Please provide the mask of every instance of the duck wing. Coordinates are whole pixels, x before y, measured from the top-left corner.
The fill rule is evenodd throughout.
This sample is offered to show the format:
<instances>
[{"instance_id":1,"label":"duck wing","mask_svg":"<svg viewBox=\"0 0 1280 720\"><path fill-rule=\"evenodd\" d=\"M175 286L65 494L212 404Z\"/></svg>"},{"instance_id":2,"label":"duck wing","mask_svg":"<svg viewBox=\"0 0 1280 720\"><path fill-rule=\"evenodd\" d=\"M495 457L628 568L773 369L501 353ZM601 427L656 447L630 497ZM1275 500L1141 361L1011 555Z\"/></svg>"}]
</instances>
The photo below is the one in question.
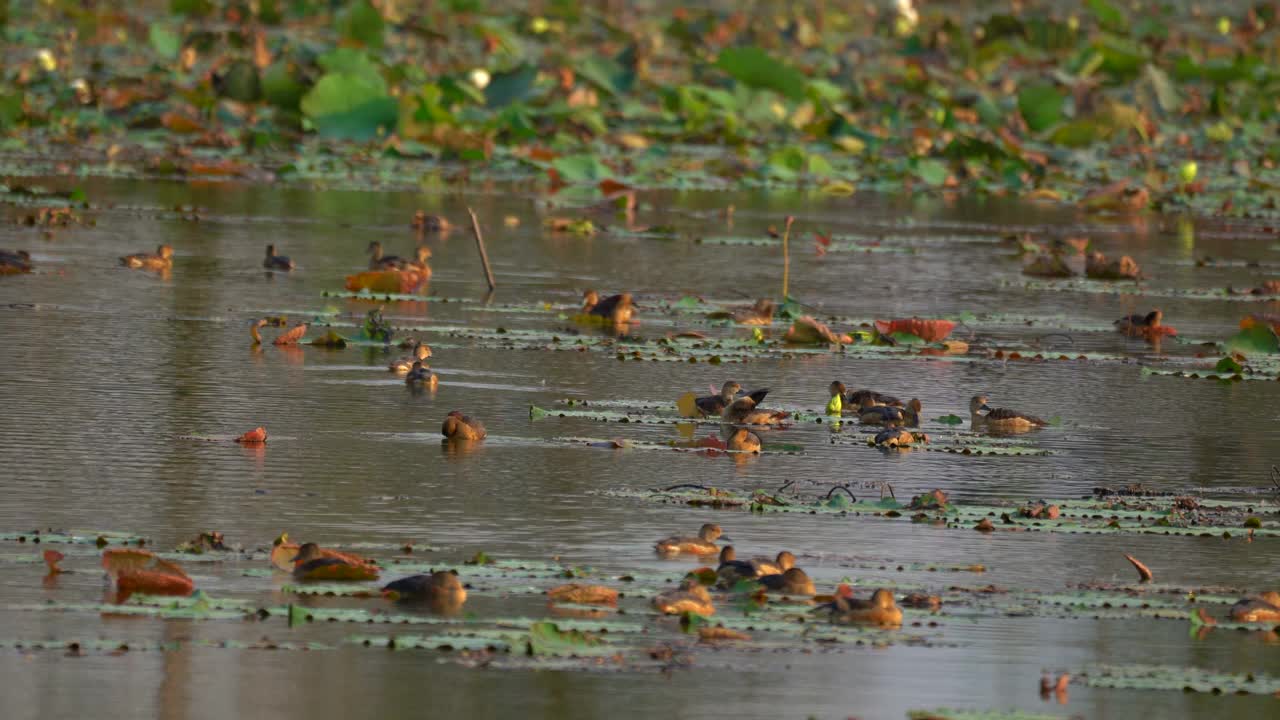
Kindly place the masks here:
<instances>
[{"instance_id":1,"label":"duck wing","mask_svg":"<svg viewBox=\"0 0 1280 720\"><path fill-rule=\"evenodd\" d=\"M705 414L719 414L724 410L725 406L724 399L719 395L696 397L695 402L696 407Z\"/></svg>"},{"instance_id":2,"label":"duck wing","mask_svg":"<svg viewBox=\"0 0 1280 720\"><path fill-rule=\"evenodd\" d=\"M763 388L753 391L745 396L752 400L755 406L758 406L764 399L766 395L770 392L770 388Z\"/></svg>"},{"instance_id":3,"label":"duck wing","mask_svg":"<svg viewBox=\"0 0 1280 720\"><path fill-rule=\"evenodd\" d=\"M1002 420L1023 419L1033 424L1042 426L1049 425L1046 421L1035 416L1006 408L993 408L985 417L989 420Z\"/></svg>"},{"instance_id":4,"label":"duck wing","mask_svg":"<svg viewBox=\"0 0 1280 720\"><path fill-rule=\"evenodd\" d=\"M604 317L610 317L622 301L622 295L617 294L605 298L601 300L593 307L588 312L589 314Z\"/></svg>"}]
</instances>

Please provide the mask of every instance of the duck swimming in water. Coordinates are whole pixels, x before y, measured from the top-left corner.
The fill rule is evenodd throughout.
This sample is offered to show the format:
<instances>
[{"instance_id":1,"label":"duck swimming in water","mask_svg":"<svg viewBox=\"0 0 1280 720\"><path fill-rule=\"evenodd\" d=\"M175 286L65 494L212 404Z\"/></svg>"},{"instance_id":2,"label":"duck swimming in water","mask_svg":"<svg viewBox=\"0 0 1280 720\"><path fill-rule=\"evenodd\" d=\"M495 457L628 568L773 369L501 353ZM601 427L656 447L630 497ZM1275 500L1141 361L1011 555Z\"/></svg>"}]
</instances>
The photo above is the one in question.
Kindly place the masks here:
<instances>
[{"instance_id":1,"label":"duck swimming in water","mask_svg":"<svg viewBox=\"0 0 1280 720\"><path fill-rule=\"evenodd\" d=\"M28 273L32 271L33 265L31 261L30 255L27 251L23 250L12 251L8 250L0 250L0 274L13 274Z\"/></svg>"},{"instance_id":2,"label":"duck swimming in water","mask_svg":"<svg viewBox=\"0 0 1280 720\"><path fill-rule=\"evenodd\" d=\"M1155 309L1145 315L1137 314L1128 315L1113 322L1119 332L1129 335L1147 335L1151 329L1162 327L1163 315L1161 309Z\"/></svg>"},{"instance_id":3,"label":"duck swimming in water","mask_svg":"<svg viewBox=\"0 0 1280 720\"><path fill-rule=\"evenodd\" d=\"M727 443L727 449L731 451L746 453L760 453L762 449L762 443L760 437L756 434L744 428L739 428L730 437Z\"/></svg>"},{"instance_id":4,"label":"duck swimming in water","mask_svg":"<svg viewBox=\"0 0 1280 720\"><path fill-rule=\"evenodd\" d=\"M442 433L445 438L452 440L483 440L487 434L483 424L457 410L449 412L442 426Z\"/></svg>"},{"instance_id":5,"label":"duck swimming in water","mask_svg":"<svg viewBox=\"0 0 1280 720\"><path fill-rule=\"evenodd\" d=\"M678 589L665 592L658 595L653 599L652 603L655 608L664 614L682 614L687 612L703 616L710 616L714 614L715 610L711 597L707 590L695 578L688 578L681 583Z\"/></svg>"},{"instance_id":6,"label":"duck swimming in water","mask_svg":"<svg viewBox=\"0 0 1280 720\"><path fill-rule=\"evenodd\" d=\"M914 398L903 407L898 407L886 405L874 405L871 398L865 397L858 413L859 420L864 424L895 426L918 426L922 409L922 405L920 401Z\"/></svg>"},{"instance_id":7,"label":"duck swimming in water","mask_svg":"<svg viewBox=\"0 0 1280 720\"><path fill-rule=\"evenodd\" d=\"M829 605L832 622L840 624L871 624L890 627L902 625L903 612L896 603L892 591L883 588L875 591L869 600L861 600L842 593L837 595L835 601Z\"/></svg>"},{"instance_id":8,"label":"duck swimming in water","mask_svg":"<svg viewBox=\"0 0 1280 720\"><path fill-rule=\"evenodd\" d=\"M601 299L596 291L590 289L584 292L582 314L604 319L611 325L626 325L633 319L634 309L631 293L623 293L614 295Z\"/></svg>"},{"instance_id":9,"label":"duck swimming in water","mask_svg":"<svg viewBox=\"0 0 1280 720\"><path fill-rule=\"evenodd\" d=\"M424 343L420 343L415 346L411 356L394 360L388 366L390 371L402 374L409 373L413 368L414 361L424 361L431 357L432 353L430 347Z\"/></svg>"},{"instance_id":10,"label":"duck swimming in water","mask_svg":"<svg viewBox=\"0 0 1280 720\"><path fill-rule=\"evenodd\" d=\"M738 394L742 389L740 384L734 381L728 381L723 384L719 394L699 397L695 399L695 407L704 415L720 415L726 407L736 399Z\"/></svg>"},{"instance_id":11,"label":"duck swimming in water","mask_svg":"<svg viewBox=\"0 0 1280 720\"><path fill-rule=\"evenodd\" d=\"M753 558L750 562L755 566L758 576L762 577L772 575L777 575L782 574L791 569L795 566L795 557L790 551L781 551L773 558Z\"/></svg>"},{"instance_id":12,"label":"duck swimming in water","mask_svg":"<svg viewBox=\"0 0 1280 720\"><path fill-rule=\"evenodd\" d=\"M673 536L658 541L655 545L655 549L659 554L668 555L688 554L705 556L717 554L720 549L714 542L723 534L720 526L712 523L707 523L700 528L698 536L694 537L682 536Z\"/></svg>"},{"instance_id":13,"label":"duck swimming in water","mask_svg":"<svg viewBox=\"0 0 1280 720\"><path fill-rule=\"evenodd\" d=\"M886 448L907 448L916 443L929 443L929 438L927 434L920 432L914 432L898 428L889 428L876 434L869 443L877 447Z\"/></svg>"},{"instance_id":14,"label":"duck swimming in water","mask_svg":"<svg viewBox=\"0 0 1280 720\"><path fill-rule=\"evenodd\" d=\"M771 592L781 593L791 595L801 595L810 596L816 594L816 589L811 579L802 569L793 567L780 574L765 575L759 578L758 582Z\"/></svg>"},{"instance_id":15,"label":"duck swimming in water","mask_svg":"<svg viewBox=\"0 0 1280 720\"><path fill-rule=\"evenodd\" d=\"M438 376L432 372L421 360L415 360L405 378L406 384L424 387L430 389L435 389L438 385Z\"/></svg>"},{"instance_id":16,"label":"duck swimming in water","mask_svg":"<svg viewBox=\"0 0 1280 720\"><path fill-rule=\"evenodd\" d=\"M382 588L383 594L400 601L437 603L458 606L465 602L467 595L466 590L455 571L439 571L431 573L409 576L389 583Z\"/></svg>"},{"instance_id":17,"label":"duck swimming in water","mask_svg":"<svg viewBox=\"0 0 1280 720\"><path fill-rule=\"evenodd\" d=\"M284 271L291 271L295 268L295 264L289 257L276 254L276 247L273 243L266 246L265 256L263 264L264 268L271 270Z\"/></svg>"},{"instance_id":18,"label":"duck swimming in water","mask_svg":"<svg viewBox=\"0 0 1280 720\"><path fill-rule=\"evenodd\" d=\"M1137 263L1129 256L1125 255L1115 260L1110 260L1103 254L1095 251L1088 254L1086 258L1086 276L1092 279L1107 280L1136 280L1140 278L1141 272Z\"/></svg>"},{"instance_id":19,"label":"duck swimming in water","mask_svg":"<svg viewBox=\"0 0 1280 720\"><path fill-rule=\"evenodd\" d=\"M721 550L719 556L719 563L716 570L718 584L723 587L732 587L738 582L744 580L753 580L760 576L760 570L755 564L749 561L737 559L734 547L726 544Z\"/></svg>"},{"instance_id":20,"label":"duck swimming in water","mask_svg":"<svg viewBox=\"0 0 1280 720\"><path fill-rule=\"evenodd\" d=\"M1047 422L1037 417L1017 411L1005 408L991 408L988 404L988 399L986 395L976 395L970 401L971 420L974 427L985 427L1000 431L1013 432L1024 431L1046 426Z\"/></svg>"},{"instance_id":21,"label":"duck swimming in water","mask_svg":"<svg viewBox=\"0 0 1280 720\"><path fill-rule=\"evenodd\" d=\"M299 547L295 560L293 573L296 578L306 580L340 580L363 581L377 578L379 571L377 567L371 564L358 562L356 558L344 554L324 551L315 543L306 543Z\"/></svg>"},{"instance_id":22,"label":"duck swimming in water","mask_svg":"<svg viewBox=\"0 0 1280 720\"><path fill-rule=\"evenodd\" d=\"M131 269L166 270L172 267L173 248L166 244L159 245L155 254L145 253L139 253L120 257L121 264Z\"/></svg>"},{"instance_id":23,"label":"duck swimming in water","mask_svg":"<svg viewBox=\"0 0 1280 720\"><path fill-rule=\"evenodd\" d=\"M843 406L852 409L856 414L866 403L870 406L883 406L904 407L904 402L895 397L867 389L861 389L853 391L848 391L846 385L840 381L833 381L829 387L829 394L841 397Z\"/></svg>"},{"instance_id":24,"label":"duck swimming in water","mask_svg":"<svg viewBox=\"0 0 1280 720\"><path fill-rule=\"evenodd\" d=\"M721 416L723 422L736 425L776 425L785 423L791 416L791 412L776 410L763 410L757 409L758 404L762 401L770 389L764 388L755 391L747 396L736 399L723 410Z\"/></svg>"},{"instance_id":25,"label":"duck swimming in water","mask_svg":"<svg viewBox=\"0 0 1280 720\"><path fill-rule=\"evenodd\" d=\"M369 270L393 270L402 268L405 262L401 257L390 255L384 255L384 250L380 241L372 241L369 245L367 251L371 257L369 265Z\"/></svg>"},{"instance_id":26,"label":"duck swimming in water","mask_svg":"<svg viewBox=\"0 0 1280 720\"><path fill-rule=\"evenodd\" d=\"M431 250L425 246L418 246L415 251L415 256L413 260L406 261L400 269L413 270L430 275L431 269L428 262L432 255Z\"/></svg>"}]
</instances>

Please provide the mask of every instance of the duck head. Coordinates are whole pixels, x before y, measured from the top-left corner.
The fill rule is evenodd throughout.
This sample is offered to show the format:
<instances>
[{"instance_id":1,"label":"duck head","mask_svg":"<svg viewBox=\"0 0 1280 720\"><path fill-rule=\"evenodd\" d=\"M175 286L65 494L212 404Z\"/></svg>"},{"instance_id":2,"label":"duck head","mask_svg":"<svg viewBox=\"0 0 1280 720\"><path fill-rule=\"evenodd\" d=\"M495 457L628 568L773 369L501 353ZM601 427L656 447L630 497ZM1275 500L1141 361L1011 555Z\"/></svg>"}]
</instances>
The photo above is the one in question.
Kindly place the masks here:
<instances>
[{"instance_id":1,"label":"duck head","mask_svg":"<svg viewBox=\"0 0 1280 720\"><path fill-rule=\"evenodd\" d=\"M728 381L723 384L721 392L721 398L727 403L733 402L737 395L742 389L741 385L734 381Z\"/></svg>"},{"instance_id":2,"label":"duck head","mask_svg":"<svg viewBox=\"0 0 1280 720\"><path fill-rule=\"evenodd\" d=\"M414 350L414 357L419 361L425 360L433 355L429 346L424 343L419 343Z\"/></svg>"},{"instance_id":3,"label":"duck head","mask_svg":"<svg viewBox=\"0 0 1280 720\"><path fill-rule=\"evenodd\" d=\"M847 389L843 382L837 381L832 382L829 386L829 392L832 397L838 396L843 397L847 395Z\"/></svg>"},{"instance_id":4,"label":"duck head","mask_svg":"<svg viewBox=\"0 0 1280 720\"><path fill-rule=\"evenodd\" d=\"M372 255L374 260L380 259L383 255L383 247L379 241L372 241L368 246L366 252Z\"/></svg>"},{"instance_id":5,"label":"duck head","mask_svg":"<svg viewBox=\"0 0 1280 720\"><path fill-rule=\"evenodd\" d=\"M727 545L720 550L719 559L722 564L736 561L736 552L733 546Z\"/></svg>"},{"instance_id":6,"label":"duck head","mask_svg":"<svg viewBox=\"0 0 1280 720\"><path fill-rule=\"evenodd\" d=\"M172 258L174 252L172 246L165 244L161 244L158 248L157 253L161 258L168 259Z\"/></svg>"},{"instance_id":7,"label":"duck head","mask_svg":"<svg viewBox=\"0 0 1280 720\"><path fill-rule=\"evenodd\" d=\"M417 262L425 264L432 255L431 249L423 245L416 248L415 257Z\"/></svg>"},{"instance_id":8,"label":"duck head","mask_svg":"<svg viewBox=\"0 0 1280 720\"><path fill-rule=\"evenodd\" d=\"M718 524L708 523L700 527L699 536L700 538L709 542L712 542L719 538L722 534L722 530Z\"/></svg>"},{"instance_id":9,"label":"duck head","mask_svg":"<svg viewBox=\"0 0 1280 720\"><path fill-rule=\"evenodd\" d=\"M1158 327L1162 324L1163 312L1159 309L1154 309L1146 315L1144 321L1147 326L1154 327Z\"/></svg>"},{"instance_id":10,"label":"duck head","mask_svg":"<svg viewBox=\"0 0 1280 720\"><path fill-rule=\"evenodd\" d=\"M987 405L988 401L988 397L985 395L976 395L971 398L969 406L971 414L976 415L982 414L983 411L989 411L991 408Z\"/></svg>"},{"instance_id":11,"label":"duck head","mask_svg":"<svg viewBox=\"0 0 1280 720\"><path fill-rule=\"evenodd\" d=\"M886 609L892 608L896 605L892 591L883 588L875 591L872 596L871 601L874 606Z\"/></svg>"},{"instance_id":12,"label":"duck head","mask_svg":"<svg viewBox=\"0 0 1280 720\"><path fill-rule=\"evenodd\" d=\"M776 558L776 563L778 567L784 570L784 573L791 570L795 567L795 557L790 551L780 551Z\"/></svg>"}]
</instances>

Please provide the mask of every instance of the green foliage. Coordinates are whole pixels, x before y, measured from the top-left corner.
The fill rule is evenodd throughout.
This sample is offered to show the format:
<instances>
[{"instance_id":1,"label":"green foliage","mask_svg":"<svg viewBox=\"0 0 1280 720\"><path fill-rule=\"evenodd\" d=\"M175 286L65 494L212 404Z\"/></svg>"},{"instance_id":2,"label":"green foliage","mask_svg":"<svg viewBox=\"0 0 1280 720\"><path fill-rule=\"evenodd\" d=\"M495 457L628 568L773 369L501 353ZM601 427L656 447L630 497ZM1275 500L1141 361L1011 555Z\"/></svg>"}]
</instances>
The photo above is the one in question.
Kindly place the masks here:
<instances>
[{"instance_id":1,"label":"green foliage","mask_svg":"<svg viewBox=\"0 0 1280 720\"><path fill-rule=\"evenodd\" d=\"M394 129L398 121L399 106L396 100L387 94L386 82L368 57L360 52L344 48L320 57L319 64L328 71L300 101L300 109L311 121L321 136L330 138L363 141L369 140Z\"/></svg>"},{"instance_id":2,"label":"green foliage","mask_svg":"<svg viewBox=\"0 0 1280 720\"><path fill-rule=\"evenodd\" d=\"M1062 118L1065 95L1051 83L1036 83L1020 89L1017 100L1020 113L1030 129L1035 132L1040 132L1057 124Z\"/></svg>"},{"instance_id":3,"label":"green foliage","mask_svg":"<svg viewBox=\"0 0 1280 720\"><path fill-rule=\"evenodd\" d=\"M1234 336L1226 341L1226 347L1229 351L1239 353L1246 356L1260 354L1273 354L1280 353L1280 340L1273 329L1264 324L1259 323L1249 328L1242 330Z\"/></svg>"},{"instance_id":4,"label":"green foliage","mask_svg":"<svg viewBox=\"0 0 1280 720\"><path fill-rule=\"evenodd\" d=\"M493 74L484 90L485 103L490 107L499 108L525 100L533 90L537 75L537 67L526 63L507 71Z\"/></svg>"},{"instance_id":5,"label":"green foliage","mask_svg":"<svg viewBox=\"0 0 1280 720\"><path fill-rule=\"evenodd\" d=\"M182 39L178 34L169 29L163 24L159 22L152 22L149 28L149 42L151 46L160 57L166 60L175 60L180 52Z\"/></svg>"},{"instance_id":6,"label":"green foliage","mask_svg":"<svg viewBox=\"0 0 1280 720\"><path fill-rule=\"evenodd\" d=\"M772 90L792 100L800 100L803 96L806 79L797 69L774 57L760 47L753 47L728 48L722 51L716 61L716 66L723 70L740 83L753 88Z\"/></svg>"},{"instance_id":7,"label":"green foliage","mask_svg":"<svg viewBox=\"0 0 1280 720\"><path fill-rule=\"evenodd\" d=\"M341 36L346 39L372 49L379 49L383 47L383 38L385 22L378 10L367 0L358 0L350 5L338 17L338 29Z\"/></svg>"}]
</instances>

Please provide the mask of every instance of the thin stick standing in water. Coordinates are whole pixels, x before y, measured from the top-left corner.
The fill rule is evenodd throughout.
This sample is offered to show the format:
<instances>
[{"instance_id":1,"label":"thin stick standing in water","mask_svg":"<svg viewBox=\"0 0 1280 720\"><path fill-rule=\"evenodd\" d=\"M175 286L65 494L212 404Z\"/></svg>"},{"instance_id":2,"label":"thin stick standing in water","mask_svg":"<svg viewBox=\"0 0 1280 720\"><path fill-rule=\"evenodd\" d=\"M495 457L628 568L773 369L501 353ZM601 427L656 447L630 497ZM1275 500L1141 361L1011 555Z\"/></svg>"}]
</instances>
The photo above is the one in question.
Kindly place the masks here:
<instances>
[{"instance_id":1,"label":"thin stick standing in water","mask_svg":"<svg viewBox=\"0 0 1280 720\"><path fill-rule=\"evenodd\" d=\"M477 217L472 209L468 206L467 210L471 219L473 231L476 241L486 279L490 292L496 289L496 282L489 261L484 241Z\"/></svg>"},{"instance_id":2,"label":"thin stick standing in water","mask_svg":"<svg viewBox=\"0 0 1280 720\"><path fill-rule=\"evenodd\" d=\"M793 220L793 216L787 216L782 241L782 245L784 260L782 287L782 303L786 302L788 296L789 284L789 233Z\"/></svg>"}]
</instances>

